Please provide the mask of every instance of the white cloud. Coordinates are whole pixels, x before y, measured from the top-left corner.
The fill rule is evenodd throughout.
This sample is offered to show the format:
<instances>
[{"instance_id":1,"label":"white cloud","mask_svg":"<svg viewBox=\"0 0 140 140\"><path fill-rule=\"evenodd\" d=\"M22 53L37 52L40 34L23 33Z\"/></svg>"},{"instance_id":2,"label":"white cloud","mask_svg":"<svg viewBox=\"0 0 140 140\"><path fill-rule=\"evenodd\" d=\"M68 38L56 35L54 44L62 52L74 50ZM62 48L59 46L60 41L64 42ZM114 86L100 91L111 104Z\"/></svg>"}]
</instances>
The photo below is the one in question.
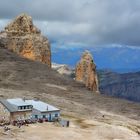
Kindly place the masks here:
<instances>
[{"instance_id":1,"label":"white cloud","mask_svg":"<svg viewBox=\"0 0 140 140\"><path fill-rule=\"evenodd\" d=\"M132 46L140 46L140 38L139 40L140 32L140 27L139 29L140 21L140 0L73 0L75 1L67 0L26 0L22 1L16 0L7 0L3 1L1 0L0 9L0 17L1 19L0 24L0 28L2 28L5 22L4 19L11 19L19 14L23 12L29 13L33 18L37 22L35 22L45 35L47 35L53 40L67 44L67 42L73 42L79 44L86 44L89 46L99 46L107 44L118 44Z\"/></svg>"},{"instance_id":2,"label":"white cloud","mask_svg":"<svg viewBox=\"0 0 140 140\"><path fill-rule=\"evenodd\" d=\"M6 24L7 25L9 21L9 20L0 20L0 30L3 30Z\"/></svg>"}]
</instances>

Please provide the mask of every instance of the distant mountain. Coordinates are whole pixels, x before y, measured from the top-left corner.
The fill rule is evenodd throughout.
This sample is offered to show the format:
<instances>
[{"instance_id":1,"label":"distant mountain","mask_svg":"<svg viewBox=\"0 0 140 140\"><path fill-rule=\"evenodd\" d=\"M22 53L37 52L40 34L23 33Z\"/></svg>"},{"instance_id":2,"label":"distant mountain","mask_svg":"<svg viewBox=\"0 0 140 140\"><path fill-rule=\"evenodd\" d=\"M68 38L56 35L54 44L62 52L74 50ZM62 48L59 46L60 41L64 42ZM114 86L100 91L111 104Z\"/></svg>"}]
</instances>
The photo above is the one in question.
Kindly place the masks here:
<instances>
[{"instance_id":1,"label":"distant mountain","mask_svg":"<svg viewBox=\"0 0 140 140\"><path fill-rule=\"evenodd\" d=\"M100 70L99 72L98 70L100 88L100 92L103 94L114 96L131 100L135 101L139 101L140 103L140 72L130 73L119 74L119 73L112 72L108 70Z\"/></svg>"},{"instance_id":2,"label":"distant mountain","mask_svg":"<svg viewBox=\"0 0 140 140\"><path fill-rule=\"evenodd\" d=\"M75 70L69 67L68 65L64 64L60 64L52 63L52 69L56 70L57 72L63 75L73 78L75 77Z\"/></svg>"}]
</instances>

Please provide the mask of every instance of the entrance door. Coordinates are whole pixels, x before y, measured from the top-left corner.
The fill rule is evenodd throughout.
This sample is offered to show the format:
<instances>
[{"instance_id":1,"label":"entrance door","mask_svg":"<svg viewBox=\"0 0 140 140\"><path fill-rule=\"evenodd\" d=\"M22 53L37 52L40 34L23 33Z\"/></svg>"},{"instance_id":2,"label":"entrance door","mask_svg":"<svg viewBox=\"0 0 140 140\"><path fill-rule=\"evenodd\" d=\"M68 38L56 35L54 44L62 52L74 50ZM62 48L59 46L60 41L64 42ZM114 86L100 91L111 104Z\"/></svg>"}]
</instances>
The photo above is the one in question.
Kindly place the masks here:
<instances>
[{"instance_id":1,"label":"entrance door","mask_svg":"<svg viewBox=\"0 0 140 140\"><path fill-rule=\"evenodd\" d=\"M38 115L35 115L35 119L38 119Z\"/></svg>"},{"instance_id":2,"label":"entrance door","mask_svg":"<svg viewBox=\"0 0 140 140\"><path fill-rule=\"evenodd\" d=\"M52 119L51 114L49 114L49 121L53 120Z\"/></svg>"}]
</instances>

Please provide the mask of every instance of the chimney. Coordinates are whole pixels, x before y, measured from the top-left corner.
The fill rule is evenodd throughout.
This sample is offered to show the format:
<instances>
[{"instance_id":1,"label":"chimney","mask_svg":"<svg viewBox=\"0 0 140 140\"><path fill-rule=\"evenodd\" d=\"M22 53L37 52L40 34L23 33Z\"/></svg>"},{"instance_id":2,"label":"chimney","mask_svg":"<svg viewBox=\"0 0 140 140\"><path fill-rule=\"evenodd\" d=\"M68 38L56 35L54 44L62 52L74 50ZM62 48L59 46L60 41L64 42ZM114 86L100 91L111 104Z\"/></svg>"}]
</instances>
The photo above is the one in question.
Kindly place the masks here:
<instances>
[{"instance_id":1,"label":"chimney","mask_svg":"<svg viewBox=\"0 0 140 140\"><path fill-rule=\"evenodd\" d=\"M23 99L24 103L26 100L25 96Z\"/></svg>"}]
</instances>

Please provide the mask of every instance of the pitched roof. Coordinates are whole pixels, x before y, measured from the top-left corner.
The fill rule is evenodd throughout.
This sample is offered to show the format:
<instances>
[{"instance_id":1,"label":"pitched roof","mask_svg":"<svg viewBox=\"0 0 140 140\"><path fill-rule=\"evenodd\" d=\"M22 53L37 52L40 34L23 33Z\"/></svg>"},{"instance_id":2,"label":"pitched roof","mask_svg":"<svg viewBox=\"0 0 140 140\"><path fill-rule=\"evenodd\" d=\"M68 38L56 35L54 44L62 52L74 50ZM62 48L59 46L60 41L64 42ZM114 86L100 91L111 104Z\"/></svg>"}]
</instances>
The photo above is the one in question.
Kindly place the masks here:
<instances>
[{"instance_id":1,"label":"pitched roof","mask_svg":"<svg viewBox=\"0 0 140 140\"><path fill-rule=\"evenodd\" d=\"M0 103L4 105L7 109L9 112L14 112L18 111L17 107L15 107L15 106L10 104L7 100L0 100Z\"/></svg>"},{"instance_id":2,"label":"pitched roof","mask_svg":"<svg viewBox=\"0 0 140 140\"><path fill-rule=\"evenodd\" d=\"M7 99L8 102L13 105L18 106L27 106L32 104L26 102L24 102L26 101L20 98L16 98L14 99Z\"/></svg>"},{"instance_id":3,"label":"pitched roof","mask_svg":"<svg viewBox=\"0 0 140 140\"><path fill-rule=\"evenodd\" d=\"M0 103L4 105L7 109L9 112L15 112L19 111L18 108L20 106L26 106L30 105L33 106L30 104L26 103L23 99L19 98L14 98L16 99L11 99L3 100L5 99L1 100L0 99ZM22 111L27 111L25 110L19 110Z\"/></svg>"}]
</instances>

